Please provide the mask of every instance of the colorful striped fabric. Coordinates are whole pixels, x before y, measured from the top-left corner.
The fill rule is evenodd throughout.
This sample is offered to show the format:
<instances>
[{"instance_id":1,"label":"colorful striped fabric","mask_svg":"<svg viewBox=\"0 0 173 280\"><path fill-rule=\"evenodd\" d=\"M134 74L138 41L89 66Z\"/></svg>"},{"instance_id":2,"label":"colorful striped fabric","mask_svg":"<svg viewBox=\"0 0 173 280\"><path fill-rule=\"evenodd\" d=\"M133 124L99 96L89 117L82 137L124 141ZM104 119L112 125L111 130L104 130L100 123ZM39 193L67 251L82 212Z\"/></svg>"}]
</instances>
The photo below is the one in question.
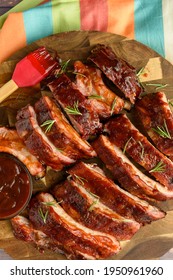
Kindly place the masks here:
<instances>
[{"instance_id":1,"label":"colorful striped fabric","mask_svg":"<svg viewBox=\"0 0 173 280\"><path fill-rule=\"evenodd\" d=\"M38 0L32 1L24 0L20 3L8 13L0 18L0 44L1 48L0 57L1 62L15 51L24 46L36 40L59 32L75 30L96 30L115 33L138 40L153 49L173 63L173 0L96 0L60 0L44 1ZM15 41L13 38L15 33Z\"/></svg>"}]
</instances>

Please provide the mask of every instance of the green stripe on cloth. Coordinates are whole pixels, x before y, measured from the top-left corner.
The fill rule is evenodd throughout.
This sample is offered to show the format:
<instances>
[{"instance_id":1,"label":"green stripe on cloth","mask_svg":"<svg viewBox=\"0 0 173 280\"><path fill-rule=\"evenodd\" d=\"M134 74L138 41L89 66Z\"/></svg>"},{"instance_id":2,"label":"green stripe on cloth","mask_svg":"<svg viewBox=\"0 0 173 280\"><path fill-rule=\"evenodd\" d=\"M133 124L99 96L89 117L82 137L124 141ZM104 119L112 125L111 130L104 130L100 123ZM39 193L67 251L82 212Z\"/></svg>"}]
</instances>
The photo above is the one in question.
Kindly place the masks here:
<instances>
[{"instance_id":1,"label":"green stripe on cloth","mask_svg":"<svg viewBox=\"0 0 173 280\"><path fill-rule=\"evenodd\" d=\"M165 55L164 44L164 33L163 28L162 7L162 0L146 0L144 1L140 0L136 0L134 1L135 17L134 15L135 21L135 39L146 45L150 47L156 51L163 56Z\"/></svg>"},{"instance_id":2,"label":"green stripe on cloth","mask_svg":"<svg viewBox=\"0 0 173 280\"><path fill-rule=\"evenodd\" d=\"M39 39L50 35L53 34L53 30L52 13L52 3L50 0L50 2L26 11L23 13L24 25L25 30L26 34L26 39L28 44L34 41Z\"/></svg>"},{"instance_id":3,"label":"green stripe on cloth","mask_svg":"<svg viewBox=\"0 0 173 280\"><path fill-rule=\"evenodd\" d=\"M79 0L56 0L52 1L52 6L53 26L53 30L54 34L60 32L76 30L79 30L80 28L80 5Z\"/></svg>"},{"instance_id":4,"label":"green stripe on cloth","mask_svg":"<svg viewBox=\"0 0 173 280\"><path fill-rule=\"evenodd\" d=\"M9 13L14 12L22 12L29 9L34 7L38 5L44 1L42 0L36 0L32 1L26 0L24 0L22 1L14 7L11 9L6 13L0 17L0 28L1 28L3 24Z\"/></svg>"}]
</instances>

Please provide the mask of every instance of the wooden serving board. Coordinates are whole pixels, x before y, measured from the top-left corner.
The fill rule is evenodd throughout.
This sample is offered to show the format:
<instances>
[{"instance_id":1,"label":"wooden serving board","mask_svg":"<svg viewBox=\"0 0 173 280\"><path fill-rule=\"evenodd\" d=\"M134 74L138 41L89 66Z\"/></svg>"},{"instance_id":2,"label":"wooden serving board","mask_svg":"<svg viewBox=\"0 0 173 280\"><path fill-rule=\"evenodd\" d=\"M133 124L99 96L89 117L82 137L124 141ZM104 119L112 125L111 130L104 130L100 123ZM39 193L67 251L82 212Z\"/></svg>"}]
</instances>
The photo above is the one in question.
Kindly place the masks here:
<instances>
[{"instance_id":1,"label":"wooden serving board","mask_svg":"<svg viewBox=\"0 0 173 280\"><path fill-rule=\"evenodd\" d=\"M155 87L146 85L147 83L162 84L168 84L164 89L169 99L173 98L173 66L156 52L134 40L130 40L122 36L108 33L96 32L85 32L75 31L73 32L57 34L52 36L44 38L26 47L18 52L1 65L0 70L0 86L9 80L17 61L24 57L26 54L43 45L52 52L56 51L64 61L69 59L74 60L85 60L93 46L99 43L108 44L112 47L116 54L127 61L139 70L143 67L145 68L140 78L147 92L155 92ZM122 243L122 249L120 253L112 258L115 259L155 259L161 256L173 247L173 200L157 204L168 213L164 219L163 219L141 228L133 238L129 241ZM64 259L64 256L47 251L40 253L34 246L18 240L14 238L9 221L0 221L0 248L5 250L13 259ZM20 89L12 95L0 105L0 125L14 124L16 111L28 103L33 103L41 96L39 84L38 86L31 88ZM34 191L47 190L55 182L64 176L62 172L54 172L50 170L45 179L34 183Z\"/></svg>"}]
</instances>

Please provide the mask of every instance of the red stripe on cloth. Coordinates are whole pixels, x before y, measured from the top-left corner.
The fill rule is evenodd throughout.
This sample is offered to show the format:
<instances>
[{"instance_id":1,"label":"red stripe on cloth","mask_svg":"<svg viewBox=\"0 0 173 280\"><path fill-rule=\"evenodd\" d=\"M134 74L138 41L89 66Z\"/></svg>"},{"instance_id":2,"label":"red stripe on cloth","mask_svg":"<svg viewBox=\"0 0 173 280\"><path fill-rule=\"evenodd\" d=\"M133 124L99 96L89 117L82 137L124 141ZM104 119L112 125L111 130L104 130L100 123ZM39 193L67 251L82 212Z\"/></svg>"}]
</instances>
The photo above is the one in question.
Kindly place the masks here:
<instances>
[{"instance_id":1,"label":"red stripe on cloth","mask_svg":"<svg viewBox=\"0 0 173 280\"><path fill-rule=\"evenodd\" d=\"M80 14L81 26L81 30L90 30L107 31L108 19L108 9L107 0L80 0Z\"/></svg>"},{"instance_id":2,"label":"red stripe on cloth","mask_svg":"<svg viewBox=\"0 0 173 280\"><path fill-rule=\"evenodd\" d=\"M52 0L45 0L43 1L38 5L46 4L44 3L49 2Z\"/></svg>"}]
</instances>

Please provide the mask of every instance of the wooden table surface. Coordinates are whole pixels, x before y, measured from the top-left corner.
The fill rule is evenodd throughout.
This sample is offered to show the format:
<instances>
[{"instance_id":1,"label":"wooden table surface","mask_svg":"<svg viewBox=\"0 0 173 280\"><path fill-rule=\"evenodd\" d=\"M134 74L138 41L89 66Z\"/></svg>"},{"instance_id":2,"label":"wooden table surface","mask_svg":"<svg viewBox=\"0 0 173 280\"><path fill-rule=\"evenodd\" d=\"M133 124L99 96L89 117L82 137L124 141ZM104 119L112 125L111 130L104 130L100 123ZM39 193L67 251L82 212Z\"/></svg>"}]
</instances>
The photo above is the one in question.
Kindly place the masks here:
<instances>
[{"instance_id":1,"label":"wooden table surface","mask_svg":"<svg viewBox=\"0 0 173 280\"><path fill-rule=\"evenodd\" d=\"M20 2L22 1L20 0L0 0L0 15L2 15L8 11L10 9L16 5Z\"/></svg>"}]
</instances>

